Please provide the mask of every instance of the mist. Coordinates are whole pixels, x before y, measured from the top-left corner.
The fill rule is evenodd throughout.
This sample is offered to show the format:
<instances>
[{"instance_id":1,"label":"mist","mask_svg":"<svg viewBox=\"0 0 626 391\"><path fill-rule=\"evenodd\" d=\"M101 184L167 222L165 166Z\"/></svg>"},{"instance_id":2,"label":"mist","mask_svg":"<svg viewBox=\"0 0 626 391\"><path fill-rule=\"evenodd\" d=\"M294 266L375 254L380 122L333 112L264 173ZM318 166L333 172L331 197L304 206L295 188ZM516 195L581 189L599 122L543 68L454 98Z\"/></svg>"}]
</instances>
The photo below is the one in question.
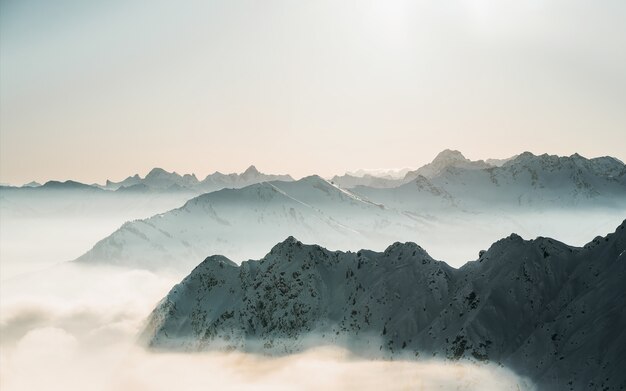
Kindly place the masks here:
<instances>
[{"instance_id":1,"label":"mist","mask_svg":"<svg viewBox=\"0 0 626 391\"><path fill-rule=\"evenodd\" d=\"M150 213L129 207L116 214L107 214L106 208L96 202L80 212L85 214L39 213L25 217L3 212L0 235L2 267L0 290L0 389L7 390L57 389L62 390L134 390L205 389L209 387L223 387L227 389L348 389L533 390L532 382L499 365L460 361L454 362L422 359L374 360L358 357L338 347L323 346L290 356L270 357L238 352L174 353L153 352L143 348L138 339L150 311L189 270L152 271L120 267L87 265L66 261L79 255L124 221ZM417 242L434 256L457 266L477 257L477 252L513 231L529 239L538 235L551 236L570 244L581 245L598 235L613 231L620 217L608 212L581 209L576 214L556 211L502 216L486 215L446 220L442 216L427 223L431 229L405 239ZM257 245L249 250L259 259L271 248Z\"/></svg>"},{"instance_id":2,"label":"mist","mask_svg":"<svg viewBox=\"0 0 626 391\"><path fill-rule=\"evenodd\" d=\"M167 293L176 280L175 276L160 276L150 272L102 267L89 267L65 264L37 273L7 280L0 289L0 387L4 390L108 390L131 389L135 390L204 389L208 387L221 387L227 389L396 389L484 390L533 390L531 382L500 366L465 362L367 360L353 356L347 351L334 347L324 346L294 355L279 357L268 357L238 352L186 353L164 353L147 351L136 341L145 319L158 300Z\"/></svg>"},{"instance_id":3,"label":"mist","mask_svg":"<svg viewBox=\"0 0 626 391\"><path fill-rule=\"evenodd\" d=\"M49 266L74 259L86 252L99 240L110 234L127 221L149 217L155 214L181 206L191 195L187 193L123 194L101 191L66 191L58 190L46 191L39 189L30 192L1 189L0 195L0 279L4 280L25 273L41 270Z\"/></svg>"}]
</instances>

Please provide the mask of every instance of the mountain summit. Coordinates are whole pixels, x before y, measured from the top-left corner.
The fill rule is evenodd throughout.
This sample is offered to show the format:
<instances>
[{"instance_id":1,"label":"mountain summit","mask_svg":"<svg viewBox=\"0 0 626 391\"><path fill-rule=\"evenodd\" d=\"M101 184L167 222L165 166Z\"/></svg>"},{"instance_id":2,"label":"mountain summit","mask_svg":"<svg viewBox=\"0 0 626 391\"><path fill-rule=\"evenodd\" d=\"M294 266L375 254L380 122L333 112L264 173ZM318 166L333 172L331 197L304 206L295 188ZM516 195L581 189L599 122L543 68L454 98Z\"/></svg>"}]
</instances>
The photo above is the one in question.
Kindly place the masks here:
<instances>
[{"instance_id":1,"label":"mountain summit","mask_svg":"<svg viewBox=\"0 0 626 391\"><path fill-rule=\"evenodd\" d=\"M468 170L492 168L493 166L481 160L476 161L472 161L466 158L460 151L447 149L438 154L431 163L427 164L416 170L407 173L404 178L404 182L409 182L421 175L426 178L433 178L440 174L445 170L452 167L455 168L460 168Z\"/></svg>"}]
</instances>

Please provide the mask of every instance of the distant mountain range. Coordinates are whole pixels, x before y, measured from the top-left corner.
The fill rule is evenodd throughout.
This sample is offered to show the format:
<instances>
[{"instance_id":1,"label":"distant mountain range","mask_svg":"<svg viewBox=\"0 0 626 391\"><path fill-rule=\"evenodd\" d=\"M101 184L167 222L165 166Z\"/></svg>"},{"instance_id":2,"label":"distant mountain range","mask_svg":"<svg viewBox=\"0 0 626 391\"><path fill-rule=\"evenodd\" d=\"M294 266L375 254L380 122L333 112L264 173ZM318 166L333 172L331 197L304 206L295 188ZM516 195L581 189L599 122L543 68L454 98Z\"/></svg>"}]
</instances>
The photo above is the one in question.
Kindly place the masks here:
<instances>
[{"instance_id":1,"label":"distant mountain range","mask_svg":"<svg viewBox=\"0 0 626 391\"><path fill-rule=\"evenodd\" d=\"M433 161L415 170L360 170L330 179L331 183L345 189L351 189L360 194L387 201L391 198L388 193L374 190L397 188L406 185L419 187L418 193L423 193L424 188L432 192L447 193L454 198L479 198L491 203L491 196L497 193L498 203L504 198L506 203L512 204L511 197L517 197L520 205L535 201L525 195L532 193L542 193L539 203L546 201L561 202L561 196L570 197L576 200L606 196L611 197L616 193L621 194L626 183L626 166L616 158L606 157L587 159L577 154L562 157L546 154L538 156L525 152L507 159L492 159L472 161L464 157L460 151L444 150L435 157ZM241 188L254 184L273 181L294 181L290 175L277 175L260 173L253 165L240 174L224 174L216 172L200 180L193 174L181 175L175 172L168 172L160 168L154 168L143 178L136 174L118 182L107 180L105 185L89 185L69 180L64 182L50 181L43 185L33 182L23 185L21 189L50 189L85 190L93 188L139 194L154 192L201 194L228 188ZM19 189L15 187L2 186L1 190Z\"/></svg>"},{"instance_id":2,"label":"distant mountain range","mask_svg":"<svg viewBox=\"0 0 626 391\"><path fill-rule=\"evenodd\" d=\"M416 170L411 170L407 169L396 172L391 172L396 175L380 175L377 171L372 172L358 171L354 173L347 173L342 176L336 176L331 179L333 183L335 183L345 188L352 188L358 186L365 186L379 188L387 188L396 187L409 182L421 176L427 178L434 178L448 168L475 169L484 169L496 167L503 165L504 163L517 157L517 156L507 159L493 159L472 161L464 157L460 151L446 149L438 154L431 163L425 165Z\"/></svg>"},{"instance_id":3,"label":"distant mountain range","mask_svg":"<svg viewBox=\"0 0 626 391\"><path fill-rule=\"evenodd\" d=\"M382 189L365 186L356 186L351 189L354 193L391 207L413 210L434 197L447 199L459 207L475 210L527 207L542 208L555 208L571 206L585 207L606 206L623 206L626 198L626 166L620 161L611 157L588 159L576 154L568 157L562 157L546 154L538 156L526 152L505 162L500 166L493 166L483 161L471 162L467 160L458 152L444 151L431 163L414 172L408 172L400 186Z\"/></svg>"},{"instance_id":4,"label":"distant mountain range","mask_svg":"<svg viewBox=\"0 0 626 391\"><path fill-rule=\"evenodd\" d=\"M524 168L535 172L546 168L551 165L553 169L559 169L561 165L571 168L592 171L591 175L617 178L621 176L622 184L625 173L624 164L616 158L606 157L587 159L577 154L562 157L544 154L537 156L528 152L505 159L492 159L472 161L464 157L461 152L447 149L438 154L433 161L413 171L409 170L405 171L403 176L378 175L374 172L366 172L348 173L342 176L334 176L330 181L344 188L351 189L360 186L378 188L394 188L411 182L419 178L423 178L437 182L446 182L439 177L450 179L450 173L457 173L462 176L472 176L471 170L489 174L493 171L500 172L500 168L517 166L518 170ZM588 176L588 171L580 174Z\"/></svg>"},{"instance_id":5,"label":"distant mountain range","mask_svg":"<svg viewBox=\"0 0 626 391\"><path fill-rule=\"evenodd\" d=\"M430 244L441 240L436 237L449 231L456 226L474 231L505 232L520 228L518 216L524 214L564 211L577 213L597 209L621 217L626 216L626 182L624 164L612 158L586 159L576 155L571 157L539 156L525 153L499 167L481 168L473 166L469 168L447 167L431 180L421 175L397 188L380 189L361 186L347 190L317 176L313 176L290 182L278 181L264 182L238 189L224 189L191 199L179 208L147 219L128 222L77 260L83 262L101 262L151 268L172 267L187 270L207 253L221 253L241 260L258 257L259 251L290 235L331 248L352 249L366 247L381 247L390 241L419 239Z\"/></svg>"},{"instance_id":6,"label":"distant mountain range","mask_svg":"<svg viewBox=\"0 0 626 391\"><path fill-rule=\"evenodd\" d=\"M180 192L194 194L206 193L226 188L239 188L266 181L293 181L292 177L288 175L281 175L265 174L258 171L255 166L251 166L242 173L223 174L218 172L208 175L201 181L193 174L187 174L181 175L175 172L168 172L161 168L154 168L143 178L136 174L118 182L107 180L105 185L93 184L89 185L71 180L63 181L48 181L42 185L34 181L20 187L10 186L1 186L1 190L32 189L80 190L97 189L137 194L158 192L173 193Z\"/></svg>"},{"instance_id":7,"label":"distant mountain range","mask_svg":"<svg viewBox=\"0 0 626 391\"><path fill-rule=\"evenodd\" d=\"M365 250L351 252L329 251L317 245L306 245L291 237L275 246L261 260L244 262L239 266L223 256L210 256L170 291L151 314L142 338L151 348L163 350L239 350L270 354L288 354L322 344L340 345L365 356L465 359L500 363L533 380L540 389L584 389L617 390L626 388L626 313L623 308L626 296L626 224L625 220L613 234L597 238L582 248L572 247L549 238L525 240L514 234L495 243L476 260L456 269L430 257L426 251L414 243L395 243L381 253Z\"/></svg>"},{"instance_id":8,"label":"distant mountain range","mask_svg":"<svg viewBox=\"0 0 626 391\"><path fill-rule=\"evenodd\" d=\"M184 190L199 193L205 193L218 190L225 188L239 188L265 181L293 181L292 177L288 175L276 175L264 174L258 171L255 166L251 166L240 174L224 174L217 172L209 175L202 180L198 180L195 174L190 174L180 175L175 172L170 173L160 168L153 168L143 179L137 174L127 178L120 182L113 182L107 179L104 189L111 190L138 191L179 191Z\"/></svg>"}]
</instances>

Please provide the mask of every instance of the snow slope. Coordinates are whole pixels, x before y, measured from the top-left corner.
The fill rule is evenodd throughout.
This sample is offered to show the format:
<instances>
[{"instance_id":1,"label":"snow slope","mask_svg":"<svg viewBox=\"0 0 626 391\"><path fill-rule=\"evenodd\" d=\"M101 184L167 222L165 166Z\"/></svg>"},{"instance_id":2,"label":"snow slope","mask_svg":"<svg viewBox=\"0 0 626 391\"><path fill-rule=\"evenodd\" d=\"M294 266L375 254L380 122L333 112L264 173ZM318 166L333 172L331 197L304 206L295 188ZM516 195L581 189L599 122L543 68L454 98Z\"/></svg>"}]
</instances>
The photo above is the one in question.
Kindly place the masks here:
<instances>
[{"instance_id":1,"label":"snow slope","mask_svg":"<svg viewBox=\"0 0 626 391\"><path fill-rule=\"evenodd\" d=\"M296 181L280 181L264 182L239 189L225 189L194 198L181 207L147 219L129 222L99 242L78 260L154 269L173 268L187 272L209 253L221 253L239 263L244 260L258 258L266 248L290 235L334 249L355 250L365 247L380 251L392 241L415 241L427 246L435 256L445 258L457 266L466 261L467 253L475 253L486 246L494 239L515 231L532 237L551 234L580 246L590 236L605 232L626 216L626 188L622 163L612 158L586 159L577 156L567 157L538 156L523 154L499 167L484 169L447 168L441 175L431 179L420 176L408 183L393 189L377 189L361 186L348 191L315 175ZM586 224L577 224L574 215L585 220ZM456 246L448 245L451 237Z\"/></svg>"},{"instance_id":2,"label":"snow slope","mask_svg":"<svg viewBox=\"0 0 626 391\"><path fill-rule=\"evenodd\" d=\"M431 207L434 201L433 196L438 197L443 204L451 202L463 209L476 211L512 209L517 210L533 210L581 207L609 207L626 212L626 166L618 160L610 157L587 159L577 154L567 157L544 155L537 156L526 152L498 167L480 168L465 168L448 164L436 175L429 178L422 175L399 187L387 189L377 189L366 187L354 187L353 192L390 207L413 211Z\"/></svg>"},{"instance_id":3,"label":"snow slope","mask_svg":"<svg viewBox=\"0 0 626 391\"><path fill-rule=\"evenodd\" d=\"M262 259L237 265L223 256L209 256L162 300L151 314L142 338L151 348L182 350L236 349L271 354L287 354L325 343L342 345L359 354L389 357L436 357L450 359L488 360L505 365L536 382L543 389L597 389L616 390L626 388L626 374L621 366L626 359L626 316L623 310L626 297L626 225L625 220L613 234L597 238L582 248L572 247L548 238L525 240L514 234L495 243L476 260L456 269L433 259L415 243L395 243L381 253L365 250L350 252L329 251L316 245L305 245L291 237L278 244Z\"/></svg>"},{"instance_id":4,"label":"snow slope","mask_svg":"<svg viewBox=\"0 0 626 391\"><path fill-rule=\"evenodd\" d=\"M126 223L111 235L97 243L94 248L79 258L80 262L98 262L155 269L169 267L188 271L209 253L219 252L241 259L257 258L259 249L268 247L287 236L294 235L332 247L351 246L388 242L397 237L408 237L414 230L415 221L399 213L362 199L345 190L339 188L316 175L293 182L265 182L238 189L226 189L202 195L188 201L180 208L145 219Z\"/></svg>"}]
</instances>

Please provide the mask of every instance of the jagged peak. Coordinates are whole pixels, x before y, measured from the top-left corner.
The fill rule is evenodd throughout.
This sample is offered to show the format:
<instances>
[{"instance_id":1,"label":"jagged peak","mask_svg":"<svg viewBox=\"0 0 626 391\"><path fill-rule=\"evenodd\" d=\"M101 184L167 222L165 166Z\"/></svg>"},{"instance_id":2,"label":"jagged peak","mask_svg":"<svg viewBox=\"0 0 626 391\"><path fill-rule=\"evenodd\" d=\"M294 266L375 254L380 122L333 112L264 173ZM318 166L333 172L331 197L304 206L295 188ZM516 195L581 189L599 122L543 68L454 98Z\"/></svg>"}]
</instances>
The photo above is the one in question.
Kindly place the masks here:
<instances>
[{"instance_id":1,"label":"jagged peak","mask_svg":"<svg viewBox=\"0 0 626 391\"><path fill-rule=\"evenodd\" d=\"M575 153L571 155L568 157L571 159L577 159L588 160L588 159L578 153Z\"/></svg>"},{"instance_id":2,"label":"jagged peak","mask_svg":"<svg viewBox=\"0 0 626 391\"><path fill-rule=\"evenodd\" d=\"M545 153L539 155L535 155L532 153L527 151L522 153L513 159L508 162L507 161L507 165L511 165L519 163L526 163L530 161L552 162L567 161L582 161L587 162L595 159L589 159L583 156L578 153L575 153L569 156L565 156L553 155ZM611 157L606 157L612 159L619 162L619 160ZM595 158L598 159L603 159L601 158Z\"/></svg>"},{"instance_id":3,"label":"jagged peak","mask_svg":"<svg viewBox=\"0 0 626 391\"><path fill-rule=\"evenodd\" d=\"M528 241L524 240L521 236L515 233L511 233L510 235L504 238L498 240L491 245L487 251L488 252L489 252L495 249L499 249L504 247L508 247L511 243L515 244L519 244L530 243L530 241Z\"/></svg>"},{"instance_id":4,"label":"jagged peak","mask_svg":"<svg viewBox=\"0 0 626 391\"><path fill-rule=\"evenodd\" d=\"M431 257L422 247L417 244L413 242L395 242L389 246L384 250L384 254L387 255L410 252L413 257L413 254L417 255L418 253L423 256Z\"/></svg>"},{"instance_id":5,"label":"jagged peak","mask_svg":"<svg viewBox=\"0 0 626 391\"><path fill-rule=\"evenodd\" d=\"M207 257L206 257L202 263L200 263L196 269L201 268L205 269L211 267L211 268L216 266L220 267L227 266L238 267L238 265L234 262L228 258L222 255L212 255Z\"/></svg>"},{"instance_id":6,"label":"jagged peak","mask_svg":"<svg viewBox=\"0 0 626 391\"><path fill-rule=\"evenodd\" d=\"M260 173L257 168L253 165L250 165L242 174L242 175L247 176L255 175L259 175Z\"/></svg>"},{"instance_id":7,"label":"jagged peak","mask_svg":"<svg viewBox=\"0 0 626 391\"><path fill-rule=\"evenodd\" d=\"M433 162L440 161L464 161L468 160L461 152L457 150L446 149L442 151L434 158Z\"/></svg>"},{"instance_id":8,"label":"jagged peak","mask_svg":"<svg viewBox=\"0 0 626 391\"><path fill-rule=\"evenodd\" d=\"M275 245L272 249L271 252L275 252L275 250L287 249L291 248L295 246L301 247L303 244L293 236L289 236L284 240Z\"/></svg>"}]
</instances>

